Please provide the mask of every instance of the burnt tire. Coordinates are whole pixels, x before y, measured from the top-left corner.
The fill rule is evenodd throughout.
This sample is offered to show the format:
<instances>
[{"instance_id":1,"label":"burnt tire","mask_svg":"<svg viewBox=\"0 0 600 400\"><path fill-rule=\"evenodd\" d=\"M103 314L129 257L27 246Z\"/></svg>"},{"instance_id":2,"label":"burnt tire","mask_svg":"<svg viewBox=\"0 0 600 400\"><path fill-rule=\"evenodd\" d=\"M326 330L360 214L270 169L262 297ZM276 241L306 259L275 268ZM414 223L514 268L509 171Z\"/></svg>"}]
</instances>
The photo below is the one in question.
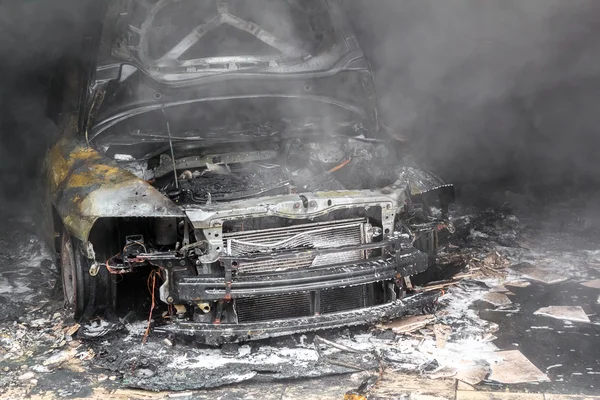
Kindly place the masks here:
<instances>
[{"instance_id":1,"label":"burnt tire","mask_svg":"<svg viewBox=\"0 0 600 400\"><path fill-rule=\"evenodd\" d=\"M116 305L116 282L113 276L104 267L100 267L96 275L92 276L89 272L93 262L84 256L83 247L79 241L71 237L69 233L63 230L61 237L60 264L64 298L67 305L73 307L75 318L91 317L97 314L104 314L112 310Z\"/></svg>"}]
</instances>

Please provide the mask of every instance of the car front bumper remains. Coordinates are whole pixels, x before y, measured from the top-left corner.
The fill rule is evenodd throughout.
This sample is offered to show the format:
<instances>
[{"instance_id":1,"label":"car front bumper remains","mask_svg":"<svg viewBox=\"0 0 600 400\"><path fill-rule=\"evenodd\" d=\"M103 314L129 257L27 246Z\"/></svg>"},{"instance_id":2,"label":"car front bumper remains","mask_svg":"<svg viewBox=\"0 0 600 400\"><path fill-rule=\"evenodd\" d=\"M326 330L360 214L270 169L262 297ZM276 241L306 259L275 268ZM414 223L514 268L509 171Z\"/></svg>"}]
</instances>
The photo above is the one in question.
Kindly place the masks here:
<instances>
[{"instance_id":1,"label":"car front bumper remains","mask_svg":"<svg viewBox=\"0 0 600 400\"><path fill-rule=\"evenodd\" d=\"M407 298L380 305L365 308L312 316L254 323L226 324L203 323L183 321L161 326L155 328L155 332L193 338L200 344L217 345L229 342L240 342L252 340L257 340L299 333L353 326L368 325L384 320L392 319L415 313L420 313L422 309L429 307L438 299L440 291L429 291L415 294Z\"/></svg>"},{"instance_id":2,"label":"car front bumper remains","mask_svg":"<svg viewBox=\"0 0 600 400\"><path fill-rule=\"evenodd\" d=\"M155 328L159 332L168 332L194 336L198 342L214 345L226 342L253 340L301 332L368 324L387 318L394 318L407 314L416 307L431 302L435 295L419 294L401 301L394 287L402 286L401 279L425 271L428 266L428 256L400 239L364 244L351 248L379 252L379 256L349 263L344 263L266 274L245 275L236 273L236 268L246 260L268 258L274 263L290 257L301 257L307 252L323 254L348 250L344 248L312 250L240 257L222 257L220 261L223 271L223 276L204 276L193 273L194 268L176 263L163 263L166 274L165 286L169 303L197 305L210 303L217 306L208 314L197 313L191 318L174 319L173 323Z\"/></svg>"}]
</instances>

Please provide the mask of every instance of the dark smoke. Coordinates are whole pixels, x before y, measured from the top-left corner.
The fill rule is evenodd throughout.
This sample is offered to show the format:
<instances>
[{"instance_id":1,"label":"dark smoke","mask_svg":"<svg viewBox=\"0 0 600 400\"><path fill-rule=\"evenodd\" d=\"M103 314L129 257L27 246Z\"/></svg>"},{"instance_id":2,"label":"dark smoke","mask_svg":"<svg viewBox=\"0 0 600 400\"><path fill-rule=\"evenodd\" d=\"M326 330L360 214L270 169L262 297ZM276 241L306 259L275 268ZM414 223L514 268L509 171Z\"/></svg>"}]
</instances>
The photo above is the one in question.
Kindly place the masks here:
<instances>
[{"instance_id":1,"label":"dark smoke","mask_svg":"<svg viewBox=\"0 0 600 400\"><path fill-rule=\"evenodd\" d=\"M77 57L80 51L78 46L84 21L84 6L87 1L63 0L45 1L37 0L23 2L3 2L0 6L0 24L1 28L0 43L0 77L0 201L8 201L27 197L38 182L39 173L46 150L58 135L57 127L47 115L47 109L52 99L48 97L48 87L61 59Z\"/></svg>"},{"instance_id":2,"label":"dark smoke","mask_svg":"<svg viewBox=\"0 0 600 400\"><path fill-rule=\"evenodd\" d=\"M379 0L345 0L360 40L376 71L380 102L385 124L412 139L415 155L450 180L460 182L504 181L516 186L585 184L593 180L600 165L595 151L600 143L595 99L600 83L597 72L600 64L596 25L600 3L594 0ZM48 85L59 60L80 58L81 28L92 22L84 13L88 2L71 0L4 2L0 7L2 76L0 105L1 127L0 163L0 189L11 196L23 190L23 183L35 178L44 153L57 134L52 122L46 117Z\"/></svg>"}]
</instances>

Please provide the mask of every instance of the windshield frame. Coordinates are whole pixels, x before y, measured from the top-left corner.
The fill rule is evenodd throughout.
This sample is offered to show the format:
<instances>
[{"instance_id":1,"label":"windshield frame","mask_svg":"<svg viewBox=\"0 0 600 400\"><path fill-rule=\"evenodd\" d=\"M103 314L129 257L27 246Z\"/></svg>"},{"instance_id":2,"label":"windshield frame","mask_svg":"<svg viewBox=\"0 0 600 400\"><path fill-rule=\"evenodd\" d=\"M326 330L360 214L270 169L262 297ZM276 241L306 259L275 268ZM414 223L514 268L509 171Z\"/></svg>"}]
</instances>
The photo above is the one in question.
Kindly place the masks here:
<instances>
[{"instance_id":1,"label":"windshield frame","mask_svg":"<svg viewBox=\"0 0 600 400\"><path fill-rule=\"evenodd\" d=\"M195 63L202 63L203 59L187 60L180 62L162 62L157 63L145 54L143 40L134 47L128 39L132 34L145 37L143 30L149 27L134 27L133 31L128 19L129 3L123 0L113 0L107 10L102 37L102 48L97 61L98 75L106 76L108 69L117 69L124 64L131 64L157 83L172 85L184 85L205 83L209 81L218 80L224 76L230 77L234 76L248 78L256 76L292 75L308 77L334 73L349 67L356 60L364 58L364 55L355 37L348 17L343 6L339 0L317 0L329 15L332 25L331 37L326 48L315 54L307 54L297 51L292 46L288 48L285 43L277 43L277 47L285 49L284 53L292 56L287 59L242 54L229 57L208 57L203 60L216 63L208 67L196 68ZM170 0L162 0L156 3L156 7L168 5ZM267 41L276 41L269 33L262 29Z\"/></svg>"},{"instance_id":2,"label":"windshield frame","mask_svg":"<svg viewBox=\"0 0 600 400\"><path fill-rule=\"evenodd\" d=\"M332 97L313 95L308 95L276 94L271 93L267 94L254 94L250 96L246 95L219 96L189 99L185 100L140 105L136 107L118 112L104 119L92 128L91 133L88 137L88 141L92 142L104 132L118 124L132 117L166 108L206 102L251 99L267 99L272 98L293 99L310 100L319 102L330 105L336 106L351 112L357 116L357 119L364 120L368 118L367 112L360 107L340 100L336 98Z\"/></svg>"}]
</instances>

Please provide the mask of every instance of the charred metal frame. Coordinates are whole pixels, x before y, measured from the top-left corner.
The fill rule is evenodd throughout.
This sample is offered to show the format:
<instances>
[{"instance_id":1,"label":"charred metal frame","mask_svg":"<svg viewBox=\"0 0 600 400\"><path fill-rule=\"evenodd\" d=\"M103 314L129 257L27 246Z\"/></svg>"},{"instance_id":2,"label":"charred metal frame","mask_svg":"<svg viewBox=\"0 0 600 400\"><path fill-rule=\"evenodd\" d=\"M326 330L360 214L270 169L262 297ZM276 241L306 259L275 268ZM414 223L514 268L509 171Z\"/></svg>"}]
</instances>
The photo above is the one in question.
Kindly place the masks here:
<instances>
[{"instance_id":1,"label":"charred metal frame","mask_svg":"<svg viewBox=\"0 0 600 400\"><path fill-rule=\"evenodd\" d=\"M196 261L177 251L148 253L137 252L121 268L126 269L135 264L158 267L164 271L165 284L160 288L160 298L168 304L192 304L202 309L198 302L217 301L217 317L208 323L183 321L156 329L166 332L179 332L195 335L202 341L213 344L233 340L258 339L296 332L370 323L388 317L396 317L436 296L427 294L404 300L386 295L390 303L361 309L307 317L249 324L217 324L225 302L242 297L312 291L315 310L319 309L319 290L382 282L393 289L402 279L427 269L427 254L415 249L409 239L395 230L396 215L410 200L411 195L418 195L439 187L439 182L415 168L403 167L398 169L398 181L389 187L374 190L318 192L256 198L219 204L177 205L144 180L89 145L95 136L114 124L137 114L176 105L233 98L273 97L309 99L346 108L361 118L367 117L374 125L368 129L373 136L379 129L372 71L345 20L340 0L323 1L332 17L336 44L331 52L309 56L241 20L228 14L225 1L219 0L219 15L213 24L227 23L242 29L251 29L258 38L291 56L308 56L297 64L285 65L269 60L269 67L242 67L234 64L262 62L260 58L214 58L180 61L179 56L211 26L199 26L159 60L141 60L142 47L130 48L115 46L112 24L128 13L119 12L126 2L114 1L101 40L101 49L111 49L110 55L101 51L87 83L77 112L70 114L64 137L54 146L47 158L49 190L48 194L57 220L73 238L81 242L86 256L98 268L89 234L98 219L143 217L184 219L207 244L207 253ZM381 209L382 241L328 249L307 249L239 257L223 256L223 226L226 221L274 216L298 220L311 220L335 211L357 208L368 209L374 207ZM236 274L235 263L266 258L275 262L307 254L328 254L358 249L379 251L377 256L362 260L267 274L248 275ZM123 104L103 115L96 115L110 81L127 79L138 68L155 82L178 90L164 90L164 100L140 95L139 103ZM211 97L201 92L201 85L191 91L192 83L213 83L233 78L250 87L237 93L218 93ZM346 99L327 85L328 80L335 84L338 71L359 79L361 90L348 92ZM187 157L175 161L178 168L191 168L211 161L204 157ZM198 275L198 267L204 263L221 263L220 275ZM171 171L173 161L166 155L160 162L159 175ZM256 77L263 78L260 83L277 89L259 93L252 84ZM227 62L227 68L194 69L196 65ZM258 160L273 156L269 151L254 154ZM143 36L141 29L125 25L124 29ZM147 3L149 9L167 3L161 0L153 4ZM233 152L225 162L234 162L239 159ZM422 228L425 232L436 228L433 224ZM432 192L422 196L425 202ZM139 168L145 177L144 167Z\"/></svg>"},{"instance_id":2,"label":"charred metal frame","mask_svg":"<svg viewBox=\"0 0 600 400\"><path fill-rule=\"evenodd\" d=\"M374 306L359 310L355 310L298 318L256 323L248 323L223 325L208 323L188 322L182 321L176 324L165 325L156 327L155 332L169 334L176 334L193 338L198 342L213 345L217 345L227 342L238 342L250 340L258 340L272 337L283 336L298 332L306 332L369 324L375 323L384 319L397 318L419 310L432 305L440 295L438 291L420 293L405 299L396 300L386 304Z\"/></svg>"},{"instance_id":3,"label":"charred metal frame","mask_svg":"<svg viewBox=\"0 0 600 400\"><path fill-rule=\"evenodd\" d=\"M181 266L174 262L163 263L166 274L165 287L161 288L161 295L167 303L180 304L211 300L230 300L236 298L274 294L291 293L351 286L395 279L416 274L425 271L428 265L428 258L426 254L412 247L407 248L403 238L398 237L392 240L338 248L289 252L277 254L240 257L220 257L219 261L223 269L223 275L219 277L197 276L194 268L188 264ZM383 251L384 255L356 262L348 262L316 267L292 270L275 274L236 275L236 263L243 263L244 260L269 259L275 263L308 253L315 255L320 254L329 254L351 250L371 250L378 249Z\"/></svg>"}]
</instances>

